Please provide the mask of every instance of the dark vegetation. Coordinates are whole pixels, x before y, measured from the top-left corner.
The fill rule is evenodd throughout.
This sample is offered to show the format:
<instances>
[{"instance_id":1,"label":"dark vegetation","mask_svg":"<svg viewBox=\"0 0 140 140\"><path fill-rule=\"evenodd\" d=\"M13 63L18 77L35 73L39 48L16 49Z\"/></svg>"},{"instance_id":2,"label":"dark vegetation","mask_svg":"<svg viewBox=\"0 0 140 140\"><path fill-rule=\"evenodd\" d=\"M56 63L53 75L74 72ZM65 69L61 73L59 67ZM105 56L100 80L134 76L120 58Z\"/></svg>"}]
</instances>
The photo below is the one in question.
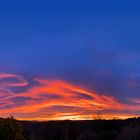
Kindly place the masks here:
<instances>
[{"instance_id":1,"label":"dark vegetation","mask_svg":"<svg viewBox=\"0 0 140 140\"><path fill-rule=\"evenodd\" d=\"M57 121L41 122L21 121L20 123L11 117L7 119L1 119L0 122L0 140L140 140L140 118L136 118L123 120L95 120L87 121L89 120L81 121Z\"/></svg>"},{"instance_id":2,"label":"dark vegetation","mask_svg":"<svg viewBox=\"0 0 140 140\"><path fill-rule=\"evenodd\" d=\"M23 134L23 130L21 124L17 121L11 116L6 119L1 119L0 124L0 140L25 140Z\"/></svg>"}]
</instances>

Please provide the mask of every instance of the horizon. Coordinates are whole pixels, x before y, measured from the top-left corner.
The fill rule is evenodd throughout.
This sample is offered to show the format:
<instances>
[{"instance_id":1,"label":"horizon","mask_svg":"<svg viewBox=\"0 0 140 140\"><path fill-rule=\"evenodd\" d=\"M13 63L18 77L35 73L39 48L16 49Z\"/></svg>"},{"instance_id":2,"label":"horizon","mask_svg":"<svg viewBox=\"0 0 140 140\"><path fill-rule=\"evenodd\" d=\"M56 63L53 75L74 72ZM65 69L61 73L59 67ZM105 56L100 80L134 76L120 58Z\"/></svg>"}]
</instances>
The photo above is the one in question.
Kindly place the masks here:
<instances>
[{"instance_id":1,"label":"horizon","mask_svg":"<svg viewBox=\"0 0 140 140\"><path fill-rule=\"evenodd\" d=\"M95 118L87 119L70 119L72 118L68 119L54 119L50 120L49 118L49 120L43 119L44 120L36 119L32 119L34 120L29 119L25 118L27 119L21 119L23 118L19 119L15 118L14 116L10 115L10 116L2 118L3 117L0 117L0 121L2 119L7 119L11 117L16 120L18 121L25 122L23 121L27 122L25 121L30 122L55 122L59 121L57 122L61 121L59 122L71 121L75 122L76 121L116 121L121 120L122 121L134 119L140 119L140 118L139 116L135 117L137 116L132 117L128 117L116 118L118 117L110 118L105 118L101 117L103 118L99 118L96 116Z\"/></svg>"},{"instance_id":2,"label":"horizon","mask_svg":"<svg viewBox=\"0 0 140 140\"><path fill-rule=\"evenodd\" d=\"M98 112L103 118L108 119L118 118L123 119L136 117L140 117L140 46L140 42L139 38L140 34L140 10L138 6L139 2L128 3L121 1L114 2L108 1L101 3L97 2L73 4L73 0L71 3L67 2L63 3L59 2L55 4L48 3L44 4L22 4L22 2L18 4L0 4L0 11L0 84L0 117L4 118L11 115L20 120L68 120L89 120L97 117Z\"/></svg>"}]
</instances>

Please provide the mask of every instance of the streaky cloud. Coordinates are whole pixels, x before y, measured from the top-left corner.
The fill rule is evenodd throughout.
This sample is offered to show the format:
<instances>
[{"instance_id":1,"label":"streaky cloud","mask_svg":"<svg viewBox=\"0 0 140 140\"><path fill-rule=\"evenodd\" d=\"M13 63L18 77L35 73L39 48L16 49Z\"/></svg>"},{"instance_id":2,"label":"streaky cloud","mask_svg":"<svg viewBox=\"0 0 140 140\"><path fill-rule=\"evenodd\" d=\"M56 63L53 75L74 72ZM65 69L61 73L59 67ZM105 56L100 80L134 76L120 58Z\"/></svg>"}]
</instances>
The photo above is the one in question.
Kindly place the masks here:
<instances>
[{"instance_id":1,"label":"streaky cloud","mask_svg":"<svg viewBox=\"0 0 140 140\"><path fill-rule=\"evenodd\" d=\"M101 95L97 93L93 90L89 88L79 85L72 84L67 81L62 80L58 79L37 78L33 78L39 85L31 87L26 91L17 93L8 87L19 87L21 88L30 84L23 76L15 74L0 74L0 85L1 83L0 90L0 112L2 112L2 118L12 114L19 119L29 119L36 120L40 117L40 120L67 119L90 119L94 116L99 112L103 113L105 118L111 118L116 117L123 118L131 116L137 116L134 111L140 111L140 107L139 104L136 105L135 103L139 103L139 99L128 99L128 103L124 103L118 100L118 98L116 97L105 95ZM11 79L15 78L16 80Z\"/></svg>"}]
</instances>

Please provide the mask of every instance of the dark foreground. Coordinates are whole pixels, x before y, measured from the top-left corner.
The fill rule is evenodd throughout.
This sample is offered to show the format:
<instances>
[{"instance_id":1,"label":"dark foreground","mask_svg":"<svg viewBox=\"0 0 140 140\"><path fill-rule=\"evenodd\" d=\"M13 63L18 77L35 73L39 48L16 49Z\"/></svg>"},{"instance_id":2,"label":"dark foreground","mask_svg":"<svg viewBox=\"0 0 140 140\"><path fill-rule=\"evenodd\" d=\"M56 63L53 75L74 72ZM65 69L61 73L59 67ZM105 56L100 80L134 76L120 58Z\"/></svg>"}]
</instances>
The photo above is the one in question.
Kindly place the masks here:
<instances>
[{"instance_id":1,"label":"dark foreground","mask_svg":"<svg viewBox=\"0 0 140 140\"><path fill-rule=\"evenodd\" d=\"M40 122L21 121L20 124L22 127L23 131L22 133L23 137L20 137L15 140L140 140L140 118L133 118L135 119L119 120L105 120L79 121L60 121ZM5 139L0 139L1 140L7 140ZM13 139L8 139L11 140Z\"/></svg>"}]
</instances>

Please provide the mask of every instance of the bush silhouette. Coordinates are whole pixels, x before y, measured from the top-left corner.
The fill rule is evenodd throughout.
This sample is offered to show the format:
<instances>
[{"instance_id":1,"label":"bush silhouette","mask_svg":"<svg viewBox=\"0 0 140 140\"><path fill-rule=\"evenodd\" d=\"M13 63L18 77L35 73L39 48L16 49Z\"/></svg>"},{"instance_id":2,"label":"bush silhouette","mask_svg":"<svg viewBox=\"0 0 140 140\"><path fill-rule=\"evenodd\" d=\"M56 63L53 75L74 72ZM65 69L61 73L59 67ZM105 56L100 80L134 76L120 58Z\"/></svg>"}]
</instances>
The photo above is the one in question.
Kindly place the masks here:
<instances>
[{"instance_id":1,"label":"bush silhouette","mask_svg":"<svg viewBox=\"0 0 140 140\"><path fill-rule=\"evenodd\" d=\"M116 138L118 134L118 132L114 131L106 131L102 132L99 136L99 139L97 140L114 140L114 138Z\"/></svg>"},{"instance_id":2,"label":"bush silhouette","mask_svg":"<svg viewBox=\"0 0 140 140\"><path fill-rule=\"evenodd\" d=\"M128 127L124 127L121 132L119 136L118 136L116 140L140 140L140 126L132 126L134 127L130 126L126 126Z\"/></svg>"},{"instance_id":3,"label":"bush silhouette","mask_svg":"<svg viewBox=\"0 0 140 140\"><path fill-rule=\"evenodd\" d=\"M77 140L97 140L98 138L97 134L93 131L86 131L78 137Z\"/></svg>"},{"instance_id":4,"label":"bush silhouette","mask_svg":"<svg viewBox=\"0 0 140 140\"><path fill-rule=\"evenodd\" d=\"M9 118L3 120L0 124L0 140L24 140L24 138L22 134L22 127L19 123L19 122L14 119L13 116L12 116L8 117Z\"/></svg>"}]
</instances>

